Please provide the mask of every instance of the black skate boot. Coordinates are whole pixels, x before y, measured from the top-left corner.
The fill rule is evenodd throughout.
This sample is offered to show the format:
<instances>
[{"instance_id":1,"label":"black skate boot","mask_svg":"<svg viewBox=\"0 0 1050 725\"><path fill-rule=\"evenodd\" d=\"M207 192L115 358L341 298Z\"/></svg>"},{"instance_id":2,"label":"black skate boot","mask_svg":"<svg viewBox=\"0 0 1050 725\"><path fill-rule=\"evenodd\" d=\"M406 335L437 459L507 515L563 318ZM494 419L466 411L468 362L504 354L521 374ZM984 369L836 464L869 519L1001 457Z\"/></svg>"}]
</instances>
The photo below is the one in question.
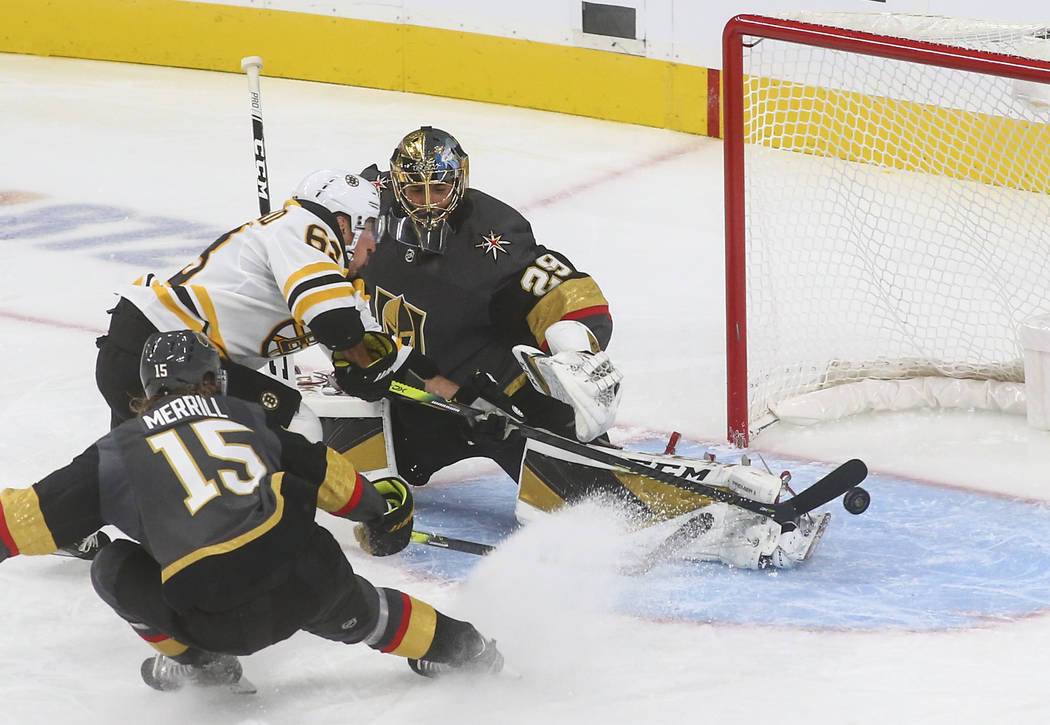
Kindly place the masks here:
<instances>
[{"instance_id":1,"label":"black skate boot","mask_svg":"<svg viewBox=\"0 0 1050 725\"><path fill-rule=\"evenodd\" d=\"M226 686L232 691L247 694L253 693L257 690L249 681L243 678L241 665L236 656L206 653L201 655L197 664L183 664L170 657L159 654L144 661L141 667L141 675L144 682L152 688L161 691L171 691L180 689L185 685L191 685L207 687Z\"/></svg>"},{"instance_id":2,"label":"black skate boot","mask_svg":"<svg viewBox=\"0 0 1050 725\"><path fill-rule=\"evenodd\" d=\"M440 677L453 673L490 674L498 674L503 668L504 658L497 648L495 640L489 640L479 637L481 649L457 662L435 662L424 659L409 659L408 664L413 671L423 676L433 678Z\"/></svg>"},{"instance_id":3,"label":"black skate boot","mask_svg":"<svg viewBox=\"0 0 1050 725\"><path fill-rule=\"evenodd\" d=\"M74 544L64 547L59 548L55 553L55 555L78 558L84 560L92 560L100 550L111 542L110 537L102 531L98 531Z\"/></svg>"}]
</instances>

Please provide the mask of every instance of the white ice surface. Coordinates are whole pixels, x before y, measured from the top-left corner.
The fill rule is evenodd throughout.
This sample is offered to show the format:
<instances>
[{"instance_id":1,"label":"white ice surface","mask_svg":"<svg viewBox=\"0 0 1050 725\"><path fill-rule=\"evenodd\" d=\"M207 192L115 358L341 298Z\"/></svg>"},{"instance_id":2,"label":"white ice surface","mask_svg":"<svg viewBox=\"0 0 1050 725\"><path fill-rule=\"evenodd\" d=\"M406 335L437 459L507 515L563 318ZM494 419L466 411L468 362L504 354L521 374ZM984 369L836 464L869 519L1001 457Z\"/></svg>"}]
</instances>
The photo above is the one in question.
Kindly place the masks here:
<instances>
[{"instance_id":1,"label":"white ice surface","mask_svg":"<svg viewBox=\"0 0 1050 725\"><path fill-rule=\"evenodd\" d=\"M947 632L838 631L643 620L613 613L611 604L623 582L613 575L617 553L613 524L583 510L528 529L509 541L462 585L424 579L396 564L348 553L358 570L379 584L402 588L495 635L519 676L482 682L422 681L395 658L300 635L244 660L260 694L240 698L217 692L162 695L143 686L136 671L147 650L92 592L83 563L54 557L20 557L0 565L0 723L267 723L676 723L687 722L866 723L1042 723L1050 720L1046 675L1050 667L1050 619L1043 614ZM401 134L421 124L452 130L471 155L472 184L524 209L541 241L564 252L599 280L612 306L616 329L611 353L627 375L618 436L677 429L692 440L720 442L725 429L721 143L672 132L430 97L263 78L263 95L272 190L280 198L310 169L384 163ZM238 75L0 54L0 190L41 193L36 205L83 204L128 210L128 221L100 225L106 235L126 231L144 218L162 216L221 232L255 215L245 79ZM106 430L107 413L93 386L94 338L104 327L112 290L150 268L106 259L107 249L203 248L212 238L183 237L56 250L41 243L88 236L83 232L7 237L1 224L0 327L4 337L1 453L5 486L27 486L76 454ZM802 429L775 427L761 434L756 447L807 461L863 457L872 469L925 481L1046 501L1050 498L1050 433L1029 429L1022 418L991 414L903 413L859 418ZM553 548L563 555L556 564L543 554ZM349 527L332 527L347 542ZM163 264L189 261L183 252Z\"/></svg>"}]
</instances>

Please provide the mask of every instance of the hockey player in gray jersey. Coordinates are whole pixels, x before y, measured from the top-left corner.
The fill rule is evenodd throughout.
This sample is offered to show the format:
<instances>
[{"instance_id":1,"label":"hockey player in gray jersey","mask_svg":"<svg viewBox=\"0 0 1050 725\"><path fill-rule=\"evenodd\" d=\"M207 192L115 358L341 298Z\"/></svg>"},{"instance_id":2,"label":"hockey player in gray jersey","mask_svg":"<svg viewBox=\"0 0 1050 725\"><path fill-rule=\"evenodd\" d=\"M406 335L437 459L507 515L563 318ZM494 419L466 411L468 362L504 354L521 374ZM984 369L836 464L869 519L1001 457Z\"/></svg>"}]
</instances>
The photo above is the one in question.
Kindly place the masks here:
<instances>
[{"instance_id":1,"label":"hockey player in gray jersey","mask_svg":"<svg viewBox=\"0 0 1050 725\"><path fill-rule=\"evenodd\" d=\"M287 638L300 629L342 644L364 643L373 649L407 658L412 670L427 677L452 671L499 672L503 659L493 642L481 636L471 624L454 619L401 591L375 586L354 572L333 535L313 520L317 509L361 523L356 532L363 549L375 555L395 554L407 545L412 530L413 502L409 489L395 477L368 481L339 453L268 423L261 406L221 395L224 375L217 350L201 333L184 330L152 334L141 355L141 381L146 397L135 402L139 415L124 422L73 460L29 488L0 490L0 561L18 554L47 554L104 524L113 524L135 540L118 539L100 551L92 563L91 578L97 592L157 654L142 663L141 676L150 687L169 691L187 685L224 685L251 692L237 658Z\"/></svg>"}]
</instances>

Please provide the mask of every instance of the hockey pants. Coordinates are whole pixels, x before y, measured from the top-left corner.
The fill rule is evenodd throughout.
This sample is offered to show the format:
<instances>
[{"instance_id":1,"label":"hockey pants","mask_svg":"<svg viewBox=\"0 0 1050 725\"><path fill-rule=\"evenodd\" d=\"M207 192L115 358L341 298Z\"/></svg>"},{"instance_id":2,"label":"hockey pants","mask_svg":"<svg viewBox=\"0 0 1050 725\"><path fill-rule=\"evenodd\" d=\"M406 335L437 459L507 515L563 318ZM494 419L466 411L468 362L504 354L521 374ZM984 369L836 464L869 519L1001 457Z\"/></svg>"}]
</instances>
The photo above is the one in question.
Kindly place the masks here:
<instances>
[{"instance_id":1,"label":"hockey pants","mask_svg":"<svg viewBox=\"0 0 1050 725\"><path fill-rule=\"evenodd\" d=\"M239 655L248 655L287 638L300 629L330 640L350 644L363 642L374 649L403 656L443 661L453 660L479 636L471 624L449 618L424 603L396 590L377 587L354 573L337 542L325 528L316 525L313 536L295 560L285 581L239 606L218 613L196 609L174 610L164 599L160 575L161 568L139 544L121 538L100 551L92 563L91 580L99 596L145 640L152 642L168 637L184 645L212 652Z\"/></svg>"}]
</instances>

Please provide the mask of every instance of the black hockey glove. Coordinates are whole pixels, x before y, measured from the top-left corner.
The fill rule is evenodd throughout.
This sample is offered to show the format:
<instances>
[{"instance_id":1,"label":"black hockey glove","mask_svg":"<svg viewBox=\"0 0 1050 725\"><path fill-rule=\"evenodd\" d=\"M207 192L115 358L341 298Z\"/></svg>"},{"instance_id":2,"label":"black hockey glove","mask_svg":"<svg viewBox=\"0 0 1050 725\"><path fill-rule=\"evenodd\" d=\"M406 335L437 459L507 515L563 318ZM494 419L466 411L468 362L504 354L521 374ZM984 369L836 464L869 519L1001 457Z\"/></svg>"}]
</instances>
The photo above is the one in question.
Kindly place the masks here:
<instances>
[{"instance_id":1,"label":"black hockey glove","mask_svg":"<svg viewBox=\"0 0 1050 725\"><path fill-rule=\"evenodd\" d=\"M405 483L396 477L380 478L372 484L387 502L387 512L380 518L361 524L355 528L355 536L364 551L374 556L388 556L399 552L405 548L410 541L413 527L414 507L412 494Z\"/></svg>"},{"instance_id":2,"label":"black hockey glove","mask_svg":"<svg viewBox=\"0 0 1050 725\"><path fill-rule=\"evenodd\" d=\"M481 410L490 410L497 409L520 419L524 416L519 409L515 406L494 377L486 372L476 370L460 388L453 398L454 402L472 406Z\"/></svg>"},{"instance_id":3,"label":"black hockey glove","mask_svg":"<svg viewBox=\"0 0 1050 725\"><path fill-rule=\"evenodd\" d=\"M477 417L472 421L471 428L475 433L500 440L506 439L512 429L509 425L510 421L507 416L520 420L524 420L524 415L520 409L515 406L491 374L478 370L473 373L468 381L460 387L453 399L456 402L472 406L487 413Z\"/></svg>"},{"instance_id":4,"label":"black hockey glove","mask_svg":"<svg viewBox=\"0 0 1050 725\"><path fill-rule=\"evenodd\" d=\"M340 358L333 358L335 380L342 391L350 395L369 401L376 401L382 398L387 391L398 355L398 348L391 336L380 332L368 331L361 340L373 361L365 368Z\"/></svg>"}]
</instances>

